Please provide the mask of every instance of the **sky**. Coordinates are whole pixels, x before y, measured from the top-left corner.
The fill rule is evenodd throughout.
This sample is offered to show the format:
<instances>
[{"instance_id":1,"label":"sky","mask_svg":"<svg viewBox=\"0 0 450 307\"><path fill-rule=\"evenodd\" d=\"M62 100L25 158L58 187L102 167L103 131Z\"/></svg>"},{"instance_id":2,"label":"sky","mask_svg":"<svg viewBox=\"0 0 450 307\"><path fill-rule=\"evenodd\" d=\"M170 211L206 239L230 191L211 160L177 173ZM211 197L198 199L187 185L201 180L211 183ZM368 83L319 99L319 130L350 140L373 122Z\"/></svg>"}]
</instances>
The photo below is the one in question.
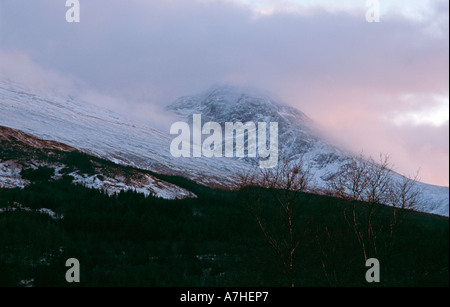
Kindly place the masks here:
<instances>
[{"instance_id":1,"label":"sky","mask_svg":"<svg viewBox=\"0 0 450 307\"><path fill-rule=\"evenodd\" d=\"M80 23L68 23L65 18L67 8L64 0L0 0L0 73L40 88L73 93L82 98L168 130L161 110L178 97L200 92L217 83L228 83L260 88L270 92L281 101L303 111L320 126L340 145L354 151L376 156L381 152L390 155L396 171L410 176L418 171L422 182L449 186L449 2L437 0L379 0L379 22L367 22L366 15L371 3L360 0L260 0L80 0Z\"/></svg>"}]
</instances>

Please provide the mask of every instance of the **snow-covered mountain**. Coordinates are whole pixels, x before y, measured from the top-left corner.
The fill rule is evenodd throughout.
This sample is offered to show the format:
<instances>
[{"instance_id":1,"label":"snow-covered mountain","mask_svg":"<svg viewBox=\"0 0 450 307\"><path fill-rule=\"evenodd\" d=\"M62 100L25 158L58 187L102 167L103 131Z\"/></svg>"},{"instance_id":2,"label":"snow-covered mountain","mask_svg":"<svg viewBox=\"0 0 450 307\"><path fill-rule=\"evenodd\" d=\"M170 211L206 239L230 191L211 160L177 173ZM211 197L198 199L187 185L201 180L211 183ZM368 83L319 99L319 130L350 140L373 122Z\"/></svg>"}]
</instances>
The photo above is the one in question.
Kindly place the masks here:
<instances>
[{"instance_id":1,"label":"snow-covered mountain","mask_svg":"<svg viewBox=\"0 0 450 307\"><path fill-rule=\"evenodd\" d=\"M172 111L186 121L192 121L192 114L202 114L202 122L211 121L220 123L229 122L277 122L279 127L279 156L289 161L297 161L300 157L309 164L311 175L311 187L314 192L326 192L330 185L330 180L342 171L351 161L354 155L335 146L322 135L315 127L313 122L302 112L292 107L279 103L266 94L258 90L226 85L220 85L196 95L181 97L166 108ZM416 187L421 191L419 196L420 202L415 209L420 211L447 216L449 215L449 188L431 185L419 182ZM391 175L394 182L402 182L403 176L392 171ZM249 164L256 165L256 159L241 159Z\"/></svg>"},{"instance_id":2,"label":"snow-covered mountain","mask_svg":"<svg viewBox=\"0 0 450 307\"><path fill-rule=\"evenodd\" d=\"M182 176L211 187L229 188L233 186L239 175L255 168L258 160L252 159L190 157L175 158L170 153L170 144L175 137L167 131L159 131L148 125L136 122L78 99L49 93L41 94L14 82L2 80L0 84L0 125L22 130L47 140L55 140L76 148L82 151L120 164L129 165L159 173ZM166 108L182 121L191 122L193 114L202 114L202 123L213 121L222 124L226 122L279 122L279 155L293 161L301 156L310 164L312 177L312 185L315 191L324 191L329 185L329 180L343 169L349 160L350 154L337 148L327 141L316 131L312 122L307 116L298 110L275 101L268 96L257 91L231 86L217 86L197 95L181 97ZM449 215L449 188L420 184L423 202L418 209L422 211L447 216Z\"/></svg>"},{"instance_id":3,"label":"snow-covered mountain","mask_svg":"<svg viewBox=\"0 0 450 307\"><path fill-rule=\"evenodd\" d=\"M263 122L267 123L272 122L278 123L278 134L279 156L292 160L298 159L302 156L304 160L308 161L317 180L313 185L320 189L324 184L320 181L328 180L343 165L347 163L349 154L340 150L327 141L317 132L312 121L302 112L289 106L278 103L267 95L258 91L229 85L222 85L210 89L197 95L181 97L166 108L174 112L187 122L192 120L192 114L201 114L203 123L213 121L222 124L226 122ZM243 160L250 164L257 165L257 159L248 159Z\"/></svg>"},{"instance_id":4,"label":"snow-covered mountain","mask_svg":"<svg viewBox=\"0 0 450 307\"><path fill-rule=\"evenodd\" d=\"M152 171L159 173L183 176L203 184L215 187L225 187L233 182L233 170L241 169L246 166L242 162L226 159L213 160L205 158L174 158L170 153L170 144L173 138L168 132L161 132L144 123L139 123L122 116L98 107L91 103L69 96L60 95L53 93L39 93L23 85L10 81L0 80L0 125L20 130L34 135L45 140L54 140L69 145L89 154L103 158L119 164L127 165Z\"/></svg>"}]
</instances>

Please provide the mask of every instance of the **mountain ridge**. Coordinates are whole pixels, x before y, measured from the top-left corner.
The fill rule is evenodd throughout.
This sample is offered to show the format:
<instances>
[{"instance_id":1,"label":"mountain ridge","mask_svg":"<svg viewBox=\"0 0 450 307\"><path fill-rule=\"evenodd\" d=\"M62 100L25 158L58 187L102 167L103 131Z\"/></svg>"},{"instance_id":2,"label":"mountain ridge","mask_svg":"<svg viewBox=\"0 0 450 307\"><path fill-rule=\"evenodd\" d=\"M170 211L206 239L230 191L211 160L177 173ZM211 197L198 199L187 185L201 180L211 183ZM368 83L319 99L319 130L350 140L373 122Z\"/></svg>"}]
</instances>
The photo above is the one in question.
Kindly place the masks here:
<instances>
[{"instance_id":1,"label":"mountain ridge","mask_svg":"<svg viewBox=\"0 0 450 307\"><path fill-rule=\"evenodd\" d=\"M44 139L52 139L74 147L89 154L106 159L118 164L131 166L161 174L181 176L209 187L226 189L233 187L241 174L255 168L256 160L225 158L175 158L170 154L169 147L174 136L156 129L133 122L121 115L93 106L74 97L66 97L62 95L51 95L47 97L22 88L16 84L0 79L0 124L27 132ZM301 157L310 162L314 175L311 185L319 192L326 190L330 179L338 173L349 162L349 154L325 140L314 130L312 122L304 113L291 107L282 105L269 97L229 86L212 88L197 95L180 97L166 108L176 116L189 122L189 118L196 112L201 113L204 121L209 120L221 123L243 121L263 122L278 121L280 125L279 144L280 155L293 160ZM430 203L418 208L422 211L448 216L448 189L425 184L419 184Z\"/></svg>"}]
</instances>

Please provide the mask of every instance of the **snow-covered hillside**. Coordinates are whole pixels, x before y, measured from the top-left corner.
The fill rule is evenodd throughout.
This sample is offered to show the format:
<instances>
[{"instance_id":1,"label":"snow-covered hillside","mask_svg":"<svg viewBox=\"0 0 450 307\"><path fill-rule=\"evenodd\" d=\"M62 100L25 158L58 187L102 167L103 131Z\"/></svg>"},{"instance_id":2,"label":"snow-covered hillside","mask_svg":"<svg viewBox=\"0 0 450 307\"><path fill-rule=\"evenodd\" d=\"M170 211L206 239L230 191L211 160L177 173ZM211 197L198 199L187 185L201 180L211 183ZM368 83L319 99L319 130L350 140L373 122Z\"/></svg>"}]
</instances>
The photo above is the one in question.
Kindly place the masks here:
<instances>
[{"instance_id":1,"label":"snow-covered hillside","mask_svg":"<svg viewBox=\"0 0 450 307\"><path fill-rule=\"evenodd\" d=\"M197 196L192 192L160 179L138 169L123 167L94 157L82 154L75 149L64 144L52 141L46 141L29 134L13 129L0 126L0 188L23 188L31 182L23 175L23 171L35 170L42 167L53 170L52 180L60 180L65 176L71 179L73 183L80 184L89 188L102 190L110 194L132 190L147 196L151 195L167 199L179 199Z\"/></svg>"},{"instance_id":2,"label":"snow-covered hillside","mask_svg":"<svg viewBox=\"0 0 450 307\"><path fill-rule=\"evenodd\" d=\"M168 132L161 132L147 125L133 121L114 113L73 97L62 96L52 93L44 94L37 94L31 89L13 82L0 80L0 125L17 129L29 133L46 140L55 140L74 147L84 152L107 159L119 164L128 165L160 173L183 176L206 185L217 187L227 187L233 180L234 170L245 168L243 163L229 159L185 158L174 158L170 153L170 144L173 138Z\"/></svg>"},{"instance_id":3,"label":"snow-covered hillside","mask_svg":"<svg viewBox=\"0 0 450 307\"><path fill-rule=\"evenodd\" d=\"M174 158L170 153L170 144L174 137L167 131L159 131L148 125L131 121L121 116L75 98L51 94L42 94L10 81L2 80L0 84L0 125L25 131L44 139L59 141L88 153L120 164L129 165L159 173L182 176L208 186L226 188L232 187L239 175L255 168L258 160L254 159L214 158ZM325 191L329 185L329 180L348 163L350 154L341 150L321 137L316 131L311 120L300 111L277 102L266 95L233 86L217 86L197 95L181 97L169 106L168 110L174 113L181 121L192 122L192 114L202 114L202 123L212 121L222 124L226 122L279 122L279 148L280 156L293 161L301 156L311 165L312 185L315 191ZM423 203L419 206L420 211L449 216L449 188L420 184Z\"/></svg>"}]
</instances>

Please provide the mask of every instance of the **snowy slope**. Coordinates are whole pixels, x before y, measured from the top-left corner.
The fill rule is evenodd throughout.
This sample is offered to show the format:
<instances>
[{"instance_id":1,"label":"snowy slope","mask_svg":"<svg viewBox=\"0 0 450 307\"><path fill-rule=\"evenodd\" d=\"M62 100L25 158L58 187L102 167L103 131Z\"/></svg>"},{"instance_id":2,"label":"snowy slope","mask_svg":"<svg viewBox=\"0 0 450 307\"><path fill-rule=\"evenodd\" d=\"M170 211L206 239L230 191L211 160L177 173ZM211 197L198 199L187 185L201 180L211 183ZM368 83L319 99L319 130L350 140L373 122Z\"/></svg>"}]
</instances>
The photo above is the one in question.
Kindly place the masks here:
<instances>
[{"instance_id":1,"label":"snowy slope","mask_svg":"<svg viewBox=\"0 0 450 307\"><path fill-rule=\"evenodd\" d=\"M64 144L52 141L46 141L29 134L13 129L0 126L0 188L7 188L24 187L31 183L22 174L22 170L36 169L40 167L46 167L54 170L53 180L58 180L66 176L71 177L73 182L90 188L99 189L111 194L132 190L147 195L152 195L167 199L180 199L190 197L197 197L192 192L157 178L141 170L115 165L94 157L81 154L75 149ZM83 158L83 168L76 162L75 157ZM91 166L88 171L86 166L88 162Z\"/></svg>"},{"instance_id":2,"label":"snowy slope","mask_svg":"<svg viewBox=\"0 0 450 307\"><path fill-rule=\"evenodd\" d=\"M278 103L267 95L256 90L251 90L234 86L225 85L214 87L197 95L181 97L166 108L174 112L187 122L191 120L192 114L202 114L202 122L213 121L220 123L229 122L277 122L279 126L279 156L291 161L297 160L301 155L311 168L311 187L314 192L325 192L329 186L330 179L340 172L350 162L351 154L336 147L320 135L314 127L314 123L302 112L294 108ZM449 216L449 188L430 185L419 182L417 187L420 191L420 203L416 209L420 211L441 215ZM402 182L402 176L396 173L392 173L394 182ZM250 164L256 165L256 159L242 159Z\"/></svg>"},{"instance_id":3,"label":"snowy slope","mask_svg":"<svg viewBox=\"0 0 450 307\"><path fill-rule=\"evenodd\" d=\"M201 183L212 186L219 187L227 186L234 179L229 176L234 174L233 169L241 169L245 164L229 159L185 158L181 159L172 157L170 153L170 144L173 138L169 133L160 132L144 124L131 121L123 117L76 98L56 95L51 93L37 94L30 89L10 81L0 80L0 125L6 126L30 133L46 140L55 140L74 147L84 152L107 159L119 164L129 165L160 173L184 176Z\"/></svg>"},{"instance_id":4,"label":"snowy slope","mask_svg":"<svg viewBox=\"0 0 450 307\"><path fill-rule=\"evenodd\" d=\"M145 124L133 122L121 116L72 97L66 97L48 93L42 94L10 81L0 80L0 124L28 132L42 138L56 140L86 152L115 162L161 173L182 176L208 186L226 188L232 187L239 175L255 168L258 164L258 159L208 158L173 158L170 153L170 143L174 137L167 132L161 132ZM311 170L314 175L312 185L315 191L325 191L329 185L329 181L349 160L349 153L341 150L323 139L315 130L312 122L305 114L291 107L280 104L266 95L258 92L231 86L217 86L197 95L181 97L167 108L183 121L191 123L193 114L202 114L202 122L214 121L220 124L227 122L278 122L280 155L295 161L300 155L311 164ZM449 216L449 188L421 184L423 201L420 211Z\"/></svg>"}]
</instances>

